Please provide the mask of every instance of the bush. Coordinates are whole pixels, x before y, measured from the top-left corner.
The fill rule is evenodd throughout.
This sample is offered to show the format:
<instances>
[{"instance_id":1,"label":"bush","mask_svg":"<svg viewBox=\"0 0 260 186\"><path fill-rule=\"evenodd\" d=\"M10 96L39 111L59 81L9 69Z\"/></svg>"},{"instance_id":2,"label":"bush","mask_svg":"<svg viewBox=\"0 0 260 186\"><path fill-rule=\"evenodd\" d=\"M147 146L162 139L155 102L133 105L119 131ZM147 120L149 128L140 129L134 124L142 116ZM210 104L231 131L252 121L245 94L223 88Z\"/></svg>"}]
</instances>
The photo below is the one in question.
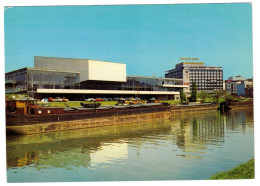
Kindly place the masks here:
<instances>
[{"instance_id":1,"label":"bush","mask_svg":"<svg viewBox=\"0 0 260 186\"><path fill-rule=\"evenodd\" d=\"M207 94L207 93L203 91L198 94L198 98L200 98L202 103L204 103L205 102L208 97L209 99L209 94Z\"/></svg>"}]
</instances>

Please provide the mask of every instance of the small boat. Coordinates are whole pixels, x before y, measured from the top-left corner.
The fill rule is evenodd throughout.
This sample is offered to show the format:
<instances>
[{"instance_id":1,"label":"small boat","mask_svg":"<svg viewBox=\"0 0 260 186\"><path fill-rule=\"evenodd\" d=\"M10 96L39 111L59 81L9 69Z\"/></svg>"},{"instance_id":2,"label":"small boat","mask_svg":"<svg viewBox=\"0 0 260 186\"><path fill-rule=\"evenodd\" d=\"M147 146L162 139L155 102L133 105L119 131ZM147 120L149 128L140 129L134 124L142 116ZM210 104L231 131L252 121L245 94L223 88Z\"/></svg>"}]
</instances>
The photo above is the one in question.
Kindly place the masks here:
<instances>
[{"instance_id":1,"label":"small boat","mask_svg":"<svg viewBox=\"0 0 260 186\"><path fill-rule=\"evenodd\" d=\"M102 104L100 103L80 103L80 105L86 108L96 108L100 106Z\"/></svg>"}]
</instances>

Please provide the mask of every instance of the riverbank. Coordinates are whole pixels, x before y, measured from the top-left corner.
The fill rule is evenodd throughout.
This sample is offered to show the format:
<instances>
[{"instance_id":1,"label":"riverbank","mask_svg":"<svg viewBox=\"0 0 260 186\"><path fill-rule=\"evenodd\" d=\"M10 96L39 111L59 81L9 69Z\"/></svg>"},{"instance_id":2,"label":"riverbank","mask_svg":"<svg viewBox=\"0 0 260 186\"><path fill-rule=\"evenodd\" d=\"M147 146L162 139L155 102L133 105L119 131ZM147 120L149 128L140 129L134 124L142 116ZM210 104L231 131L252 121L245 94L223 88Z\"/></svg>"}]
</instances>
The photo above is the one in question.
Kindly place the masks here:
<instances>
[{"instance_id":1,"label":"riverbank","mask_svg":"<svg viewBox=\"0 0 260 186\"><path fill-rule=\"evenodd\" d=\"M12 116L14 121L10 121L10 123L7 123L6 129L8 135L15 134L25 135L30 134L40 133L53 132L78 129L116 125L123 124L129 124L138 122L142 122L161 119L167 119L177 117L181 115L189 115L195 113L203 112L216 111L217 110L217 106L213 104L197 104L193 105L184 105L166 106L158 108L145 108L133 109L113 110L99 111L95 110L90 112L82 113L76 113L76 111L70 114L62 114L46 115L30 116L32 115L24 116Z\"/></svg>"},{"instance_id":2,"label":"riverbank","mask_svg":"<svg viewBox=\"0 0 260 186\"><path fill-rule=\"evenodd\" d=\"M254 159L252 159L247 162L243 164L241 164L234 168L228 171L222 172L220 172L210 177L209 179L213 180L220 179L220 180L227 179L253 179L255 178L254 167Z\"/></svg>"}]
</instances>

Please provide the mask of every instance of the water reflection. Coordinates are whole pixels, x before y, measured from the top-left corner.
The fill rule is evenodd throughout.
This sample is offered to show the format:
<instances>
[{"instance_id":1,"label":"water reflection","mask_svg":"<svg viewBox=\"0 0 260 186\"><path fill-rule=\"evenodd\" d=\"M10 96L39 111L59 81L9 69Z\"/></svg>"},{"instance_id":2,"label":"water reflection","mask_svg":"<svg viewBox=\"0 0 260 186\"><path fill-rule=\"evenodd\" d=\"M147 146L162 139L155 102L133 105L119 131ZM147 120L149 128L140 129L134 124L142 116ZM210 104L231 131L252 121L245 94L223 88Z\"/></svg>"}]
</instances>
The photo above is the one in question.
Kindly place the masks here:
<instances>
[{"instance_id":1,"label":"water reflection","mask_svg":"<svg viewBox=\"0 0 260 186\"><path fill-rule=\"evenodd\" d=\"M96 162L101 161L106 162L110 157L115 159L121 157L127 158L127 140L131 138L138 138L153 135L165 134L166 133L170 134L171 128L170 121L164 120L151 123L143 123L124 125L112 126L105 127L66 131L62 132L31 135L16 137L7 137L7 168L24 166L32 164L39 165L48 165L56 167L66 167L67 165L82 166L87 167L90 165L90 161ZM41 157L39 161L39 156Z\"/></svg>"},{"instance_id":2,"label":"water reflection","mask_svg":"<svg viewBox=\"0 0 260 186\"><path fill-rule=\"evenodd\" d=\"M188 118L182 118L178 120L176 120L176 119L172 121L172 132L176 138L176 143L179 148L184 149L205 149L207 144L216 143L223 143L224 139L225 128L225 124L223 115L217 114L205 114L201 116L191 116Z\"/></svg>"},{"instance_id":3,"label":"water reflection","mask_svg":"<svg viewBox=\"0 0 260 186\"><path fill-rule=\"evenodd\" d=\"M177 163L182 161L178 158L187 159L196 159L213 158L217 153L216 148L222 148L226 142L236 144L235 140L230 141L228 136L232 134L241 134L246 133L253 137L253 113L252 109L235 109L224 115L214 111L209 111L205 113L189 114L185 116L177 116L167 120L102 127L43 134L39 134L15 137L7 137L7 166L8 170L23 168L27 169L33 167L35 171L44 170L49 170L54 168L58 168L62 170L80 170L89 171L94 170L101 171L101 168L113 167L119 164L122 166L124 163L130 170L132 165L136 170L135 176L142 175L138 170L142 168L151 166L160 167L161 163L165 161L166 167L169 166L169 179L175 170L172 166L177 167ZM8 171L9 181L14 182L16 178L11 175L16 173ZM241 147L236 153L239 155L244 153ZM87 177L82 177L77 181L86 181ZM158 174L160 180L165 176ZM179 166L183 165L187 162L182 162ZM186 175L178 170L179 174ZM110 180L102 177L102 180ZM128 180L127 174L126 178L122 180ZM251 148L254 145L247 145ZM148 175L150 170L146 170ZM42 173L38 173L40 178ZM250 154L253 150L249 149ZM228 150L227 154L231 154ZM28 182L32 178L28 178ZM60 177L60 181L64 180Z\"/></svg>"}]
</instances>

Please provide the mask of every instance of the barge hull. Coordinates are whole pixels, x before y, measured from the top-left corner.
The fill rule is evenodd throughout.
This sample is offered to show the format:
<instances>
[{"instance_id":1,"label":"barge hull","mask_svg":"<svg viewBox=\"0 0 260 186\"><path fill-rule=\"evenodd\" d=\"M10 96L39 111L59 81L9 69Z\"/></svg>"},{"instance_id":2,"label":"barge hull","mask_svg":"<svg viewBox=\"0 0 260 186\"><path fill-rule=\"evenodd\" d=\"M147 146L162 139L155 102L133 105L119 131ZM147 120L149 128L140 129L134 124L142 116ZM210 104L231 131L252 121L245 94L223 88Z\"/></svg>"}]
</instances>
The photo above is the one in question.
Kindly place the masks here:
<instances>
[{"instance_id":1,"label":"barge hull","mask_svg":"<svg viewBox=\"0 0 260 186\"><path fill-rule=\"evenodd\" d=\"M114 116L108 117L85 119L69 121L53 122L38 124L34 124L18 126L6 126L7 135L24 135L41 133L52 132L63 131L67 130L82 129L86 128L99 127L113 125L126 124L140 122L144 122L153 120L158 119L169 119L171 115L170 111L167 111L163 112L149 113L130 115Z\"/></svg>"}]
</instances>

